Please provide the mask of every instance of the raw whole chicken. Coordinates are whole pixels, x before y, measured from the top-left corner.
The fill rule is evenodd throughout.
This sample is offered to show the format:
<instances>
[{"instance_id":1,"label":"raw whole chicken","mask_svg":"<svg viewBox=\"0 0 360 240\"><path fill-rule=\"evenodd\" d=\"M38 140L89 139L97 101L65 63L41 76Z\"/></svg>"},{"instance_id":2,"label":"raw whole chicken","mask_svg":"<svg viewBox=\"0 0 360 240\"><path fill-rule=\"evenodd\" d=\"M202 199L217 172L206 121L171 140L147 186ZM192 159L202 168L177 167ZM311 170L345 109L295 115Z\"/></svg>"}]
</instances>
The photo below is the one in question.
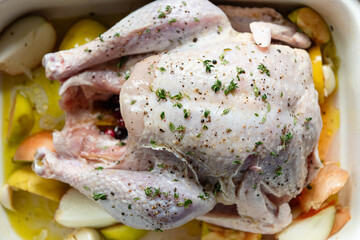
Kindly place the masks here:
<instances>
[{"instance_id":1,"label":"raw whole chicken","mask_svg":"<svg viewBox=\"0 0 360 240\"><path fill-rule=\"evenodd\" d=\"M268 44L259 46L251 33L240 33L234 30L222 10L206 0L186 1L158 0L132 13L94 41L74 49L49 54L44 57L43 63L49 78L64 81L63 92L67 94L63 107L67 110L66 125L62 131L54 133L55 153L42 148L36 152L33 168L38 175L59 180L68 183L98 203L122 223L136 228L151 229L166 229L176 227L196 218L218 225L246 231L268 234L278 232L291 222L291 211L288 203L315 177L321 165L317 152L317 144L322 126L318 97L313 85L311 62L306 51L282 45ZM120 91L120 110L130 137L122 143L108 135L101 134L95 125L97 115L93 111L91 102L95 99L104 99ZM131 75L127 80L102 77L104 68L94 66L124 56L149 53L144 59L131 68ZM70 90L75 86L80 88L98 77L105 81L97 81L90 93L84 90L81 101L76 99L78 92ZM266 30L271 36L272 31Z\"/></svg>"}]
</instances>

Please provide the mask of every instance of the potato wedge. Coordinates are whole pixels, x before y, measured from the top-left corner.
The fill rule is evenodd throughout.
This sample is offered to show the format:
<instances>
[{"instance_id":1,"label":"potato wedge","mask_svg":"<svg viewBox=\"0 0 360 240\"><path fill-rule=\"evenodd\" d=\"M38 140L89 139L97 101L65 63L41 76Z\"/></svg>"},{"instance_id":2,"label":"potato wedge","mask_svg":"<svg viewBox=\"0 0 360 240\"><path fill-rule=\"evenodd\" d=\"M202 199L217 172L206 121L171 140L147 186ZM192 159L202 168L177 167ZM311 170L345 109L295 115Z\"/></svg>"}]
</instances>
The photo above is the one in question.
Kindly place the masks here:
<instances>
[{"instance_id":1,"label":"potato wedge","mask_svg":"<svg viewBox=\"0 0 360 240\"><path fill-rule=\"evenodd\" d=\"M42 59L43 55L49 52L54 48L56 41L56 32L52 25L40 16L28 16L17 21L7 28L7 30L0 36L0 70L12 75L23 73L26 73L31 79L31 74L30 70L40 64Z\"/></svg>"},{"instance_id":2,"label":"potato wedge","mask_svg":"<svg viewBox=\"0 0 360 240\"><path fill-rule=\"evenodd\" d=\"M135 229L131 227L121 224L117 225L102 229L100 231L104 237L108 240L138 240L144 236L150 231L146 230L140 229Z\"/></svg>"},{"instance_id":3,"label":"potato wedge","mask_svg":"<svg viewBox=\"0 0 360 240\"><path fill-rule=\"evenodd\" d=\"M107 30L103 25L98 22L94 20L88 19L84 19L75 23L67 32L60 45L59 50L65 50L77 47L93 40L101 34Z\"/></svg>"},{"instance_id":4,"label":"potato wedge","mask_svg":"<svg viewBox=\"0 0 360 240\"><path fill-rule=\"evenodd\" d=\"M40 177L33 172L30 165L26 165L21 168L17 170L12 174L8 180L8 185L17 189L23 190L55 201L59 202L61 198L68 188L67 184L51 179L47 179Z\"/></svg>"},{"instance_id":5,"label":"potato wedge","mask_svg":"<svg viewBox=\"0 0 360 240\"><path fill-rule=\"evenodd\" d=\"M21 161L32 162L34 158L34 154L38 148L44 147L50 150L50 151L54 151L54 147L53 143L52 132L50 131L41 131L30 136L23 141L17 149L14 155L13 161Z\"/></svg>"}]
</instances>

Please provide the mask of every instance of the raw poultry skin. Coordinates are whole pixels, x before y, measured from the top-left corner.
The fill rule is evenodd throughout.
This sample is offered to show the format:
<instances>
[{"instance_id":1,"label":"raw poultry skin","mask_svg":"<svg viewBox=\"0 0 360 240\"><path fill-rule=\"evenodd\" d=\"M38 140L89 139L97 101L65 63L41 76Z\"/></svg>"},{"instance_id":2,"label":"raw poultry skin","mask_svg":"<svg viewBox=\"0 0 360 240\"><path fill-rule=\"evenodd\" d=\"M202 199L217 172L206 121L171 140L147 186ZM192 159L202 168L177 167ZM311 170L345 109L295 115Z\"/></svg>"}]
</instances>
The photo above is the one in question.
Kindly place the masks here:
<instances>
[{"instance_id":1,"label":"raw poultry skin","mask_svg":"<svg viewBox=\"0 0 360 240\"><path fill-rule=\"evenodd\" d=\"M182 1L157 1L146 6L118 23L130 21L139 13L140 22L145 22L144 9L164 9L169 5L174 9L182 9L186 17L177 12L176 24L190 30L174 48L169 47L167 37L158 39L157 52L168 51L145 59L136 64L129 79L123 85L120 96L121 111L129 134L127 145L119 149L118 143L104 137L94 130L90 120L79 126L90 133L79 136L72 131L76 124L74 119L84 118L82 111L69 115L64 131L54 134L56 154L40 148L35 157L34 171L41 176L56 179L69 183L91 199L103 193L105 196L96 201L118 220L132 227L148 229L166 229L181 225L192 219L197 218L222 226L247 231L271 234L279 231L291 222L289 202L314 178L321 164L317 155L317 143L322 125L317 93L313 84L310 58L305 51L281 45L271 45L264 49L255 44L251 33L239 33L233 30L225 15L208 1L192 1L193 6L184 6ZM109 60L101 50L115 43L111 40L102 42L98 39L94 44L100 44L99 50L91 59L84 47L47 56L44 61L47 67L48 76L63 79L91 65L93 59L96 63ZM173 30L168 27L172 12L165 16L163 25L157 22L158 14L157 10L153 14L155 29L164 26L161 36L171 36ZM86 58L67 70L70 55ZM122 152L113 158L109 157L109 151L100 151L95 148L112 149ZM212 14L203 19L199 14L204 9L213 9ZM69 155L66 145L81 146ZM144 46L129 50L128 54L139 53ZM123 39L128 38L135 42L138 36L125 35ZM108 31L104 36L113 36L117 29ZM92 157L81 154L85 148ZM94 169L100 166L105 167L101 171ZM194 15L187 15L188 7ZM103 137L105 146L99 146ZM191 19L192 24L184 24Z\"/></svg>"}]
</instances>

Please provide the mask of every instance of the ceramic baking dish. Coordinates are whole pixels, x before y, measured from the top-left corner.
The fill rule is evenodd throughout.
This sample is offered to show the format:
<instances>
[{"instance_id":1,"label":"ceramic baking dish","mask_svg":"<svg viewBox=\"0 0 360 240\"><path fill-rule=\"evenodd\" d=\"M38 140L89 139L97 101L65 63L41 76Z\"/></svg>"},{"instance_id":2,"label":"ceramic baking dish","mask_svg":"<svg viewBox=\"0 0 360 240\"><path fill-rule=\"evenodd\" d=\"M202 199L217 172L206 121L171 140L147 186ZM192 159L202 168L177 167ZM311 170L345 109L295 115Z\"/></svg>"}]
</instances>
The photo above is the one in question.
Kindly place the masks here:
<instances>
[{"instance_id":1,"label":"ceramic baking dish","mask_svg":"<svg viewBox=\"0 0 360 240\"><path fill-rule=\"evenodd\" d=\"M331 152L339 157L342 167L348 171L350 175L349 181L339 195L340 202L351 209L352 220L338 233L332 239L350 240L355 239L360 239L360 185L360 166L357 159L360 155L360 87L359 74L360 64L358 60L360 53L360 3L355 0L289 0L285 1L279 0L260 0L252 1L232 0L230 1L221 1L221 3L262 6L273 6L280 10L284 10L298 6L307 5L320 13L333 30L332 35L334 39L338 55L341 60L338 73L339 85L337 92L337 105L340 110L341 121L339 134ZM120 13L127 13L150 1L118 0L54 0L50 1L42 0L0 0L0 31L17 18L29 13L38 13L50 19L55 19L87 15L92 12L101 15ZM14 240L18 238L10 226L4 209L0 207L0 239ZM0 186L4 182L3 172L3 164L0 164ZM4 105L0 96L0 108ZM0 149L2 153L2 143Z\"/></svg>"}]
</instances>

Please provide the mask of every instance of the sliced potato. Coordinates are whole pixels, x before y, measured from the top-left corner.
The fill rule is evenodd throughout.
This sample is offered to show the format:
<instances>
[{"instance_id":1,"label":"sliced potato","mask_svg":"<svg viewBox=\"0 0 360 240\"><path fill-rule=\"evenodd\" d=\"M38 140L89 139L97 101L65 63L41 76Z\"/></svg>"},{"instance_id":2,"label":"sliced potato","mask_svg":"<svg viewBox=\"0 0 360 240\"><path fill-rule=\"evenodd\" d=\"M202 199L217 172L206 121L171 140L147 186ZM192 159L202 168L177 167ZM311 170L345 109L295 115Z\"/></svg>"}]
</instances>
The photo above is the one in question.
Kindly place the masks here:
<instances>
[{"instance_id":1,"label":"sliced potato","mask_svg":"<svg viewBox=\"0 0 360 240\"><path fill-rule=\"evenodd\" d=\"M100 240L102 239L99 233L95 229L89 228L77 228L79 229L75 229L74 232L73 232L67 236L65 240Z\"/></svg>"},{"instance_id":2,"label":"sliced potato","mask_svg":"<svg viewBox=\"0 0 360 240\"><path fill-rule=\"evenodd\" d=\"M7 140L10 142L16 142L20 141L29 134L33 126L34 122L33 104L27 96L23 91L20 90L15 93L15 96L11 105L9 117L9 122L7 132Z\"/></svg>"},{"instance_id":3,"label":"sliced potato","mask_svg":"<svg viewBox=\"0 0 360 240\"><path fill-rule=\"evenodd\" d=\"M289 19L299 27L307 35L318 45L325 44L330 41L331 35L328 27L326 23L320 15L312 9L310 8L304 7L306 8L301 8L294 11L289 14Z\"/></svg>"},{"instance_id":4,"label":"sliced potato","mask_svg":"<svg viewBox=\"0 0 360 240\"><path fill-rule=\"evenodd\" d=\"M2 186L0 190L0 204L7 209L13 211L15 211L15 209L13 205L12 198L13 200L13 189L7 184L6 184Z\"/></svg>"},{"instance_id":5,"label":"sliced potato","mask_svg":"<svg viewBox=\"0 0 360 240\"><path fill-rule=\"evenodd\" d=\"M23 161L32 162L34 158L35 151L39 148L44 147L50 150L50 151L54 151L54 147L53 143L52 132L50 131L41 131L30 136L22 142L15 152L13 160L16 161Z\"/></svg>"},{"instance_id":6,"label":"sliced potato","mask_svg":"<svg viewBox=\"0 0 360 240\"><path fill-rule=\"evenodd\" d=\"M12 187L22 190L27 191L34 194L59 202L61 198L68 188L67 184L51 179L47 179L40 177L33 172L30 165L26 165L21 168L17 170L12 174L8 180L8 184Z\"/></svg>"},{"instance_id":7,"label":"sliced potato","mask_svg":"<svg viewBox=\"0 0 360 240\"><path fill-rule=\"evenodd\" d=\"M65 50L77 47L93 40L99 36L101 34L107 30L103 25L96 21L88 19L84 19L79 21L72 26L67 32L60 45L59 50Z\"/></svg>"},{"instance_id":8,"label":"sliced potato","mask_svg":"<svg viewBox=\"0 0 360 240\"><path fill-rule=\"evenodd\" d=\"M281 232L276 235L276 239L279 240L326 240L328 237L333 227L335 219L336 210L334 205L330 205L321 210L314 215L310 215L309 217L303 218L301 216L296 219L286 228Z\"/></svg>"},{"instance_id":9,"label":"sliced potato","mask_svg":"<svg viewBox=\"0 0 360 240\"><path fill-rule=\"evenodd\" d=\"M320 47L321 46L317 45L308 50L311 59L313 72L313 78L314 84L319 96L319 102L321 105L324 101L324 79L323 70L322 57Z\"/></svg>"},{"instance_id":10,"label":"sliced potato","mask_svg":"<svg viewBox=\"0 0 360 240\"><path fill-rule=\"evenodd\" d=\"M241 231L224 228L218 226L203 222L201 240L260 240L261 238L261 234L250 233Z\"/></svg>"},{"instance_id":11,"label":"sliced potato","mask_svg":"<svg viewBox=\"0 0 360 240\"><path fill-rule=\"evenodd\" d=\"M58 209L56 210L54 218L60 224L64 226L72 228L93 227L104 227L112 225L118 222L100 206L75 189L71 188L66 193L61 199Z\"/></svg>"},{"instance_id":12,"label":"sliced potato","mask_svg":"<svg viewBox=\"0 0 360 240\"><path fill-rule=\"evenodd\" d=\"M131 227L121 224L117 225L102 229L100 231L104 237L108 240L138 240L144 236L150 231L146 230L140 229L135 229Z\"/></svg>"},{"instance_id":13,"label":"sliced potato","mask_svg":"<svg viewBox=\"0 0 360 240\"><path fill-rule=\"evenodd\" d=\"M43 55L49 52L54 48L56 40L56 34L55 30L50 23L40 16L31 16L20 19L7 28L7 30L0 36L0 70L12 75L23 73L25 73L31 78L31 74L30 70L40 64L42 59Z\"/></svg>"}]
</instances>

